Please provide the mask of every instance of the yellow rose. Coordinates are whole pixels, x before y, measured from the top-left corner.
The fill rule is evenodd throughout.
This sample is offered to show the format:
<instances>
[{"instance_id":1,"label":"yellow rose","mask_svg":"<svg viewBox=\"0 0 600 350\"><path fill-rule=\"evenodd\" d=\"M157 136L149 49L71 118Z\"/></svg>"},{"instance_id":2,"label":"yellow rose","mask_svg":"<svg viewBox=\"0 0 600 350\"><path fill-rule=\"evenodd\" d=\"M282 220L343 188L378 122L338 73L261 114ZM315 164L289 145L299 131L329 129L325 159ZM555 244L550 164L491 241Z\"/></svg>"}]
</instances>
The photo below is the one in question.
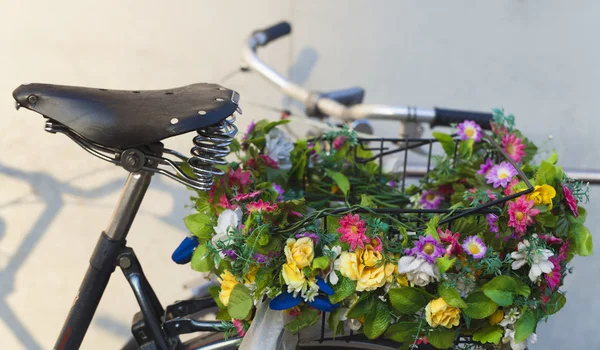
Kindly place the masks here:
<instances>
[{"instance_id":1,"label":"yellow rose","mask_svg":"<svg viewBox=\"0 0 600 350\"><path fill-rule=\"evenodd\" d=\"M342 275L352 280L356 281L359 275L357 257L355 253L346 252L342 252L340 259L340 271Z\"/></svg>"},{"instance_id":2,"label":"yellow rose","mask_svg":"<svg viewBox=\"0 0 600 350\"><path fill-rule=\"evenodd\" d=\"M296 265L287 263L283 265L282 271L282 275L285 281L288 286L288 292L292 293L295 295L303 290L306 284L306 280L304 274L301 269L299 269Z\"/></svg>"},{"instance_id":3,"label":"yellow rose","mask_svg":"<svg viewBox=\"0 0 600 350\"><path fill-rule=\"evenodd\" d=\"M357 254L360 254L360 258L362 262L362 264L366 266L371 267L375 266L381 259L382 261L382 254L379 252L374 250L372 246L373 245L367 244L364 250L360 249L360 248L356 250Z\"/></svg>"},{"instance_id":4,"label":"yellow rose","mask_svg":"<svg viewBox=\"0 0 600 350\"><path fill-rule=\"evenodd\" d=\"M435 327L442 326L446 328L451 328L459 325L460 315L460 309L451 306L446 303L443 298L439 298L431 301L427 304L426 309L426 320L430 326Z\"/></svg>"},{"instance_id":5,"label":"yellow rose","mask_svg":"<svg viewBox=\"0 0 600 350\"><path fill-rule=\"evenodd\" d=\"M310 266L314 257L314 247L313 240L308 237L303 237L297 240L292 238L287 240L284 250L286 257L287 263L296 265L299 269Z\"/></svg>"},{"instance_id":6,"label":"yellow rose","mask_svg":"<svg viewBox=\"0 0 600 350\"><path fill-rule=\"evenodd\" d=\"M552 209L553 203L552 205L552 200L556 195L556 190L551 186L545 184L541 186L534 186L534 191L528 194L526 198L530 201L533 200L536 205L548 205L548 209Z\"/></svg>"},{"instance_id":7,"label":"yellow rose","mask_svg":"<svg viewBox=\"0 0 600 350\"><path fill-rule=\"evenodd\" d=\"M220 276L218 280L221 286L221 289L219 293L219 298L221 302L224 306L228 305L230 294L233 289L235 285L239 284L233 274L227 270L224 271Z\"/></svg>"},{"instance_id":8,"label":"yellow rose","mask_svg":"<svg viewBox=\"0 0 600 350\"><path fill-rule=\"evenodd\" d=\"M495 325L502 321L504 317L504 313L503 310L499 309L493 313L489 318L489 321L490 325L494 326Z\"/></svg>"},{"instance_id":9,"label":"yellow rose","mask_svg":"<svg viewBox=\"0 0 600 350\"><path fill-rule=\"evenodd\" d=\"M377 267L368 267L363 265L364 267L361 272L359 278L357 282L356 291L371 291L383 286L387 282L388 278L393 274L395 268L395 264L388 264L386 265L382 264Z\"/></svg>"}]
</instances>

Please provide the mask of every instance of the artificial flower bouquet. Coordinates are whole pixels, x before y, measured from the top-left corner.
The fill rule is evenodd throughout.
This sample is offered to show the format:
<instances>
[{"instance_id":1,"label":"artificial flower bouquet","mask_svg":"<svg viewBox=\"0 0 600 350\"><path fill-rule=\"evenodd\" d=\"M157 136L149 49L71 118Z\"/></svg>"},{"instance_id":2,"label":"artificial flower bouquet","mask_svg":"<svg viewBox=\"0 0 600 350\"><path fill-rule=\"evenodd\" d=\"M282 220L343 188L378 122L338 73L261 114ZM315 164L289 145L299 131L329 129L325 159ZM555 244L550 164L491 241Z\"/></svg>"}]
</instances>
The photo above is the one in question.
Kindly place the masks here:
<instances>
[{"instance_id":1,"label":"artificial flower bouquet","mask_svg":"<svg viewBox=\"0 0 600 350\"><path fill-rule=\"evenodd\" d=\"M261 121L252 125L241 141L231 145L238 159L224 168L226 173L208 193L200 192L193 198L197 212L184 219L196 247L191 258L192 269L217 275L220 286L210 290L220 309L217 318L231 323L231 329L243 336L251 325L258 306L266 302L271 312L284 313L289 321L283 327L294 335L325 317L332 336L359 332L371 339L385 337L403 344L406 349L426 342L440 349L451 348L460 337L485 348L525 349L528 340L534 340L537 323L560 310L567 300L560 289L573 256L592 254L591 235L584 225L586 211L577 204L587 200L587 189L579 182L568 177L557 164L556 153L535 164L537 148L515 128L513 116L496 109L491 132L487 133L471 120L456 125L456 134L433 133L444 154L434 158L436 165L418 184L399 189L400 174L382 174L379 163L349 129L328 133L317 139L292 142L276 122Z\"/></svg>"}]
</instances>

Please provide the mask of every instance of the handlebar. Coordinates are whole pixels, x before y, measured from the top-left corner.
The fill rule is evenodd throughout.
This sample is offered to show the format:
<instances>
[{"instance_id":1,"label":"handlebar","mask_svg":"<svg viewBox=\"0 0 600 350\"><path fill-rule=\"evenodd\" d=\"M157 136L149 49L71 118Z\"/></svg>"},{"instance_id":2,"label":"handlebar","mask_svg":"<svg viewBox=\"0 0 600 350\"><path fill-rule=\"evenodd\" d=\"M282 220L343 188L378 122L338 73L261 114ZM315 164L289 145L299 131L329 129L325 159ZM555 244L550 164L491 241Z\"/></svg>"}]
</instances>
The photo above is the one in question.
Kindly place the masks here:
<instances>
[{"instance_id":1,"label":"handlebar","mask_svg":"<svg viewBox=\"0 0 600 350\"><path fill-rule=\"evenodd\" d=\"M254 70L280 89L286 95L304 104L308 111L314 111L314 115L325 115L338 118L347 121L352 121L363 119L394 120L404 122L410 122L429 123L431 127L438 126L447 126L458 121L473 120L477 122L485 129L490 129L491 113L472 112L438 108L432 109L426 109L414 107L365 104L359 104L347 106L321 93L310 91L290 81L262 61L256 53L258 47L265 46L270 42L291 33L291 25L287 22L282 22L268 28L254 32L247 40L247 44L243 47L242 59L247 68Z\"/></svg>"}]
</instances>

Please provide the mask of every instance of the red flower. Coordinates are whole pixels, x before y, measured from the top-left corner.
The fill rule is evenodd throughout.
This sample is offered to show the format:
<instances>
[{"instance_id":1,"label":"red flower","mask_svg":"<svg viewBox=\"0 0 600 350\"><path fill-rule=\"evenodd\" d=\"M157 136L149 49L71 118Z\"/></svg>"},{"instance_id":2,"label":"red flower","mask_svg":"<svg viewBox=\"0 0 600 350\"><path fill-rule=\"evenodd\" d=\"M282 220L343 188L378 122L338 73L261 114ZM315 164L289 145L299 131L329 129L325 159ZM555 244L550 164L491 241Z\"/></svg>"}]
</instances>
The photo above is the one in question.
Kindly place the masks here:
<instances>
[{"instance_id":1,"label":"red flower","mask_svg":"<svg viewBox=\"0 0 600 350\"><path fill-rule=\"evenodd\" d=\"M259 155L260 158L264 161L266 166L274 169L278 169L279 167L277 162L270 157L266 155Z\"/></svg>"},{"instance_id":2,"label":"red flower","mask_svg":"<svg viewBox=\"0 0 600 350\"><path fill-rule=\"evenodd\" d=\"M568 206L576 219L578 216L578 211L577 202L575 198L573 196L570 190L567 186L563 184L562 187L564 196Z\"/></svg>"}]
</instances>

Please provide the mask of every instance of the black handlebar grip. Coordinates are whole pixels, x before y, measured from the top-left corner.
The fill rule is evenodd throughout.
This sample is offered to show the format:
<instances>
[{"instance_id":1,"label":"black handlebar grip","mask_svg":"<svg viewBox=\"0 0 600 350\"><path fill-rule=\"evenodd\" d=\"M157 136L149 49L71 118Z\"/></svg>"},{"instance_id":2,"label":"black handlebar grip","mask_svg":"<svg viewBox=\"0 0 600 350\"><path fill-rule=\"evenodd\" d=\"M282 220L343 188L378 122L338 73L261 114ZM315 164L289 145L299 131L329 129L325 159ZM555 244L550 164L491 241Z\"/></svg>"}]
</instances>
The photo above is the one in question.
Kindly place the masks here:
<instances>
[{"instance_id":1,"label":"black handlebar grip","mask_svg":"<svg viewBox=\"0 0 600 350\"><path fill-rule=\"evenodd\" d=\"M264 33L266 40L262 45L266 45L270 42L279 38L287 35L291 33L291 26L289 22L284 21L279 23L262 30L258 31Z\"/></svg>"},{"instance_id":2,"label":"black handlebar grip","mask_svg":"<svg viewBox=\"0 0 600 350\"><path fill-rule=\"evenodd\" d=\"M433 120L430 124L432 128L436 126L448 126L453 123L458 123L462 122L466 120L471 120L475 122L480 125L482 129L490 130L491 128L490 122L491 122L493 118L493 114L491 113L476 112L446 109L439 108L435 108L435 116Z\"/></svg>"}]
</instances>

